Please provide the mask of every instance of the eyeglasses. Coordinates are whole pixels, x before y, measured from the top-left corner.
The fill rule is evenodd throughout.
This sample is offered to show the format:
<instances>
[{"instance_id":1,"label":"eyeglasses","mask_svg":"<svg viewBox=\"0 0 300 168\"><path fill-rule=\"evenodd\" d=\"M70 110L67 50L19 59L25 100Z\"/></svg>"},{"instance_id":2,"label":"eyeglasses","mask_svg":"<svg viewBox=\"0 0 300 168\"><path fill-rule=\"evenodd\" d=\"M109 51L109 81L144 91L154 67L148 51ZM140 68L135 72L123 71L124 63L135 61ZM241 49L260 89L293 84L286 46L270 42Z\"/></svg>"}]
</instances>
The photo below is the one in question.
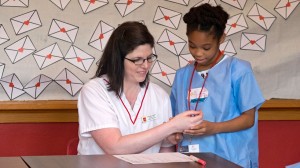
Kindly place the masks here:
<instances>
[{"instance_id":1,"label":"eyeglasses","mask_svg":"<svg viewBox=\"0 0 300 168\"><path fill-rule=\"evenodd\" d=\"M154 62L157 58L158 56L155 54L151 54L153 55L146 57L148 58L142 59L144 58L130 59L125 57L125 59L130 61L134 63L136 65L142 65L145 61L146 59L148 63L150 63Z\"/></svg>"}]
</instances>

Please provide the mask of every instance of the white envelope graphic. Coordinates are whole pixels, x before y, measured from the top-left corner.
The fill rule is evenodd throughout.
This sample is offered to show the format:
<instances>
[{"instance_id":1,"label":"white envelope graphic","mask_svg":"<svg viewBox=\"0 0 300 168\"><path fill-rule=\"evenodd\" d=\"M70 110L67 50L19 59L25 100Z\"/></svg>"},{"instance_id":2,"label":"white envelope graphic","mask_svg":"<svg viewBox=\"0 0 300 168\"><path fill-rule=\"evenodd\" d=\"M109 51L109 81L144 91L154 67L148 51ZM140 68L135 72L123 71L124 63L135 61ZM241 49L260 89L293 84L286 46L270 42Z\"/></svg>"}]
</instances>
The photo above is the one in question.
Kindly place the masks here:
<instances>
[{"instance_id":1,"label":"white envelope graphic","mask_svg":"<svg viewBox=\"0 0 300 168\"><path fill-rule=\"evenodd\" d=\"M175 11L162 7L158 6L156 10L156 11L153 22L161 25L175 29L177 29L179 25L182 15L181 13Z\"/></svg>"},{"instance_id":2,"label":"white envelope graphic","mask_svg":"<svg viewBox=\"0 0 300 168\"><path fill-rule=\"evenodd\" d=\"M117 0L119 1L115 2L115 6L119 12L122 17L124 17L138 8L142 6L145 2L144 0Z\"/></svg>"},{"instance_id":3,"label":"white envelope graphic","mask_svg":"<svg viewBox=\"0 0 300 168\"><path fill-rule=\"evenodd\" d=\"M49 0L59 8L62 10L64 10L71 0Z\"/></svg>"},{"instance_id":4,"label":"white envelope graphic","mask_svg":"<svg viewBox=\"0 0 300 168\"><path fill-rule=\"evenodd\" d=\"M156 61L153 66L151 71L150 74L157 79L166 84L169 86L172 86L175 76L176 72L176 70L175 70L163 63L159 61Z\"/></svg>"},{"instance_id":5,"label":"white envelope graphic","mask_svg":"<svg viewBox=\"0 0 300 168\"><path fill-rule=\"evenodd\" d=\"M1 84L3 88L10 100L12 100L20 96L25 93L23 90L23 86L22 84L16 75L16 74L13 73L13 74L6 76L0 79L0 84Z\"/></svg>"},{"instance_id":6,"label":"white envelope graphic","mask_svg":"<svg viewBox=\"0 0 300 168\"><path fill-rule=\"evenodd\" d=\"M237 53L231 40L228 40L224 42L219 46L220 51L224 54L225 54L229 56L233 56L237 54Z\"/></svg>"},{"instance_id":7,"label":"white envelope graphic","mask_svg":"<svg viewBox=\"0 0 300 168\"><path fill-rule=\"evenodd\" d=\"M276 6L274 10L280 14L278 15L280 15L285 19L287 19L295 9L300 2L299 0L280 0Z\"/></svg>"},{"instance_id":8,"label":"white envelope graphic","mask_svg":"<svg viewBox=\"0 0 300 168\"><path fill-rule=\"evenodd\" d=\"M0 24L0 45L10 40L10 39L7 34L2 24Z\"/></svg>"},{"instance_id":9,"label":"white envelope graphic","mask_svg":"<svg viewBox=\"0 0 300 168\"><path fill-rule=\"evenodd\" d=\"M232 6L241 10L243 10L245 5L247 1L248 0L221 0L221 1L226 3Z\"/></svg>"},{"instance_id":10,"label":"white envelope graphic","mask_svg":"<svg viewBox=\"0 0 300 168\"><path fill-rule=\"evenodd\" d=\"M177 56L180 55L180 54L184 48L185 44L186 46L186 41L181 38L173 33L166 29L165 29L159 38L157 42L160 45L171 52Z\"/></svg>"},{"instance_id":11,"label":"white envelope graphic","mask_svg":"<svg viewBox=\"0 0 300 168\"><path fill-rule=\"evenodd\" d=\"M71 46L68 51L65 57L64 58L66 61L77 67L87 73L90 68L95 59L94 57L88 54L82 50L75 46Z\"/></svg>"},{"instance_id":12,"label":"white envelope graphic","mask_svg":"<svg viewBox=\"0 0 300 168\"><path fill-rule=\"evenodd\" d=\"M246 29L248 29L248 26L244 16L243 13L242 13L235 15L231 17L227 20L225 31L226 36L229 36L233 34L237 33Z\"/></svg>"},{"instance_id":13,"label":"white envelope graphic","mask_svg":"<svg viewBox=\"0 0 300 168\"><path fill-rule=\"evenodd\" d=\"M242 32L241 41L241 49L244 50L248 50L261 51L265 51L266 44L266 40L267 36L263 34L244 33L243 34Z\"/></svg>"},{"instance_id":14,"label":"white envelope graphic","mask_svg":"<svg viewBox=\"0 0 300 168\"><path fill-rule=\"evenodd\" d=\"M167 1L177 3L183 5L188 6L189 2L189 0L165 0Z\"/></svg>"},{"instance_id":15,"label":"white envelope graphic","mask_svg":"<svg viewBox=\"0 0 300 168\"><path fill-rule=\"evenodd\" d=\"M108 4L109 3L108 0L79 0L79 3L84 14L88 13L99 8Z\"/></svg>"},{"instance_id":16,"label":"white envelope graphic","mask_svg":"<svg viewBox=\"0 0 300 168\"><path fill-rule=\"evenodd\" d=\"M0 6L11 7L28 7L29 5L29 0L0 0Z\"/></svg>"},{"instance_id":17,"label":"white envelope graphic","mask_svg":"<svg viewBox=\"0 0 300 168\"><path fill-rule=\"evenodd\" d=\"M210 4L212 6L217 6L217 4L215 0L203 0L199 2L195 5L193 6L196 7L206 3Z\"/></svg>"},{"instance_id":18,"label":"white envelope graphic","mask_svg":"<svg viewBox=\"0 0 300 168\"><path fill-rule=\"evenodd\" d=\"M23 90L29 95L35 99L37 99L37 98L46 88L53 80L47 76L42 74L40 75L39 75L34 78L29 82L25 85Z\"/></svg>"},{"instance_id":19,"label":"white envelope graphic","mask_svg":"<svg viewBox=\"0 0 300 168\"><path fill-rule=\"evenodd\" d=\"M42 26L42 24L37 11L35 10L28 12L12 18L10 20L12 24L14 30L17 35L24 33Z\"/></svg>"},{"instance_id":20,"label":"white envelope graphic","mask_svg":"<svg viewBox=\"0 0 300 168\"><path fill-rule=\"evenodd\" d=\"M41 50L34 53L33 56L39 68L42 69L59 61L62 60L64 56L63 55L57 43L55 43Z\"/></svg>"},{"instance_id":21,"label":"white envelope graphic","mask_svg":"<svg viewBox=\"0 0 300 168\"><path fill-rule=\"evenodd\" d=\"M63 88L72 96L74 96L79 92L83 85L83 82L70 71L69 70L65 68L55 79L56 84L57 83Z\"/></svg>"},{"instance_id":22,"label":"white envelope graphic","mask_svg":"<svg viewBox=\"0 0 300 168\"><path fill-rule=\"evenodd\" d=\"M185 66L189 64L192 64L194 61L194 57L189 53L185 54L183 54L179 55L178 60L179 58L179 66L180 68Z\"/></svg>"},{"instance_id":23,"label":"white envelope graphic","mask_svg":"<svg viewBox=\"0 0 300 168\"><path fill-rule=\"evenodd\" d=\"M115 28L102 21L100 21L93 34L88 44L93 47L97 49L98 50L102 51L106 45L111 35Z\"/></svg>"},{"instance_id":24,"label":"white envelope graphic","mask_svg":"<svg viewBox=\"0 0 300 168\"><path fill-rule=\"evenodd\" d=\"M66 23L62 21L56 20L58 19L53 19L52 21L48 35L55 38L65 41L69 42L70 43L74 43L76 38L79 27L77 26L72 25L68 23Z\"/></svg>"},{"instance_id":25,"label":"white envelope graphic","mask_svg":"<svg viewBox=\"0 0 300 168\"><path fill-rule=\"evenodd\" d=\"M259 4L255 3L249 12L247 16L256 23L266 30L269 30L271 26L276 19L277 18L268 11L261 6Z\"/></svg>"},{"instance_id":26,"label":"white envelope graphic","mask_svg":"<svg viewBox=\"0 0 300 168\"><path fill-rule=\"evenodd\" d=\"M4 49L6 53L10 59L13 64L17 62L26 57L34 52L35 52L36 49L33 44L29 37L30 36L26 36L21 39L10 45L5 48Z\"/></svg>"},{"instance_id":27,"label":"white envelope graphic","mask_svg":"<svg viewBox=\"0 0 300 168\"><path fill-rule=\"evenodd\" d=\"M4 63L0 63L0 79L1 79L5 68L5 64Z\"/></svg>"}]
</instances>

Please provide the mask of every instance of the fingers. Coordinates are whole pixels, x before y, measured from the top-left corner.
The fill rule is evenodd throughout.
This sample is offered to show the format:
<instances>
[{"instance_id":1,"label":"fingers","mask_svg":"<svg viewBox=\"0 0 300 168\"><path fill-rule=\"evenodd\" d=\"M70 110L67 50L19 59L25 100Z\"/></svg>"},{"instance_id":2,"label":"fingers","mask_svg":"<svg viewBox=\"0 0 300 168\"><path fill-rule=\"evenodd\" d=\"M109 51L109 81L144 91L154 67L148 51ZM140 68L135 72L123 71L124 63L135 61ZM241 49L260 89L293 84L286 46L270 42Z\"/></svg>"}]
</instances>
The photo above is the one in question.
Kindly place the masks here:
<instances>
[{"instance_id":1,"label":"fingers","mask_svg":"<svg viewBox=\"0 0 300 168\"><path fill-rule=\"evenodd\" d=\"M185 114L185 116L196 116L201 115L202 117L202 111L196 111L190 110L192 111L187 111L182 114Z\"/></svg>"},{"instance_id":2,"label":"fingers","mask_svg":"<svg viewBox=\"0 0 300 168\"><path fill-rule=\"evenodd\" d=\"M175 134L175 138L179 143L181 141L183 137L182 133L177 133Z\"/></svg>"}]
</instances>

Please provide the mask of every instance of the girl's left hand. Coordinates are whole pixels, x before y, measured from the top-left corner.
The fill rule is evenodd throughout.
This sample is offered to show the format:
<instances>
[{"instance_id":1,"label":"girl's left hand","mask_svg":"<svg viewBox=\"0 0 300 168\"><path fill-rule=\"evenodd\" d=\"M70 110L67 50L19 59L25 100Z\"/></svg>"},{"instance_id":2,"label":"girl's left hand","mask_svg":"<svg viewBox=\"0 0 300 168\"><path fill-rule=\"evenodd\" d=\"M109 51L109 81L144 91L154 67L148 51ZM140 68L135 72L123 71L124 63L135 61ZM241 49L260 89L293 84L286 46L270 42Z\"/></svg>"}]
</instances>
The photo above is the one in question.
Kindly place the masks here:
<instances>
[{"instance_id":1,"label":"girl's left hand","mask_svg":"<svg viewBox=\"0 0 300 168\"><path fill-rule=\"evenodd\" d=\"M194 135L210 135L215 134L217 133L216 129L217 123L211 122L204 120L200 123L201 124L192 127L191 129L186 130L185 129L183 133L185 134Z\"/></svg>"}]
</instances>

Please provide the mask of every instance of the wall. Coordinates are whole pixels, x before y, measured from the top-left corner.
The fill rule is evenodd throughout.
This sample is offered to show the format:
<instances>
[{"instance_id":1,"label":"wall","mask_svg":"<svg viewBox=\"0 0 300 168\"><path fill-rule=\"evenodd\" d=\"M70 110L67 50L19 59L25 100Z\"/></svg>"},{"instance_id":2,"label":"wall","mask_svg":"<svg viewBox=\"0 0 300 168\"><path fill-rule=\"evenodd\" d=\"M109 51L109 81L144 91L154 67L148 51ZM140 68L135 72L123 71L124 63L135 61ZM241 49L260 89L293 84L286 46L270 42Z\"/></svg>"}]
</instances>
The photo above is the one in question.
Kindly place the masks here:
<instances>
[{"instance_id":1,"label":"wall","mask_svg":"<svg viewBox=\"0 0 300 168\"><path fill-rule=\"evenodd\" d=\"M300 77L298 67L300 60L300 48L296 45L300 43L299 24L300 15L298 1L291 1L288 6L287 0L266 1L262 0L241 0L237 1L221 0L176 0L100 1L62 0L62 6L55 4L56 0L18 0L14 1L1 1L0 8L0 23L2 30L0 34L0 79L0 100L77 100L76 96L82 85L92 77L97 67L96 63L100 58L107 39L112 30L124 21L133 20L140 21L148 26L156 41L155 51L159 56L158 62L154 63L153 68L150 72L152 81L157 83L169 92L173 81L175 70L184 65L190 60L186 43L185 25L181 18L191 7L204 2L221 5L232 17L228 22L226 32L227 36L226 41L221 48L228 54L250 61L253 66L254 72L266 99L279 98L300 99L300 93L293 90L299 90ZM258 34L263 37L255 43L248 48L241 44L245 40L244 36L252 32L251 39ZM163 34L175 34L179 39L169 39L175 42L182 41L181 45L170 45ZM23 44L22 38L30 39L32 43L31 50L22 50L19 45ZM52 55L52 62L45 58L54 49L54 43L56 48ZM87 58L87 60L77 62L77 57ZM68 74L69 80L57 76ZM80 54L70 54L68 50L74 50ZM235 18L245 17L245 22ZM57 26L63 27L66 32L60 30ZM78 84L73 84L65 81L74 81ZM288 16L283 14L287 8ZM161 68L167 75L160 73ZM98 38L102 32L104 38ZM8 34L8 40L2 37ZM10 84L13 78L14 88ZM93 43L102 41L97 46ZM238 3L243 5L236 7ZM83 68L82 62L86 62Z\"/></svg>"}]
</instances>

